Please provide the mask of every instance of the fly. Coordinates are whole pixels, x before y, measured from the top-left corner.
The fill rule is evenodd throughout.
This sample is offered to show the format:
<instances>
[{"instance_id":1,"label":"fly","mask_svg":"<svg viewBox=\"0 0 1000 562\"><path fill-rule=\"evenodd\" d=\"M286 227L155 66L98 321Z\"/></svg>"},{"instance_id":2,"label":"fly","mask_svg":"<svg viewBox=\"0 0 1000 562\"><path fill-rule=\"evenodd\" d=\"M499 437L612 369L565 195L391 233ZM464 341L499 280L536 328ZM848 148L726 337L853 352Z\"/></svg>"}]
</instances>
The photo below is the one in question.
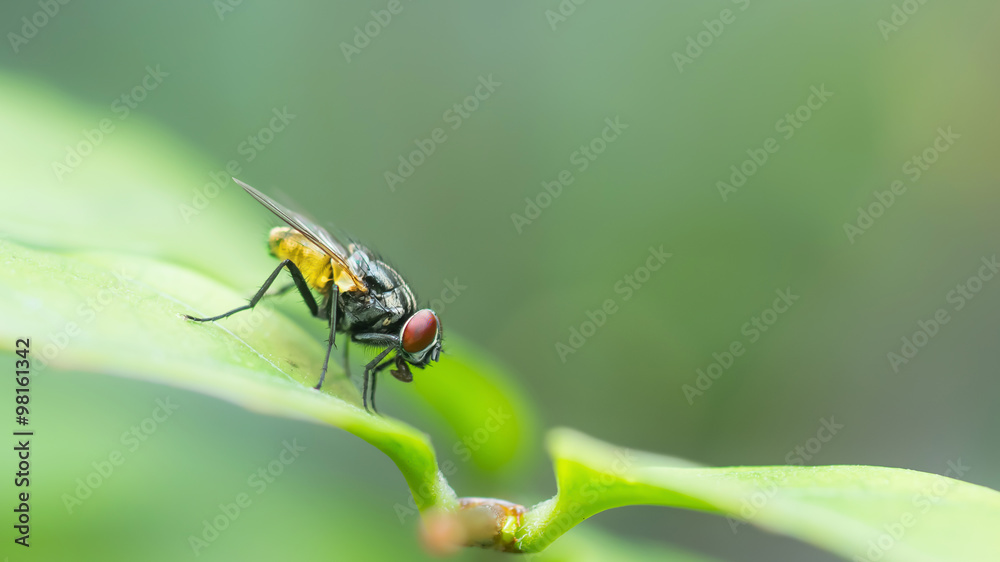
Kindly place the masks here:
<instances>
[{"instance_id":1,"label":"fly","mask_svg":"<svg viewBox=\"0 0 1000 562\"><path fill-rule=\"evenodd\" d=\"M364 368L362 395L364 408L368 411L369 385L372 410L375 410L375 392L378 373L391 366L391 375L403 382L412 382L411 366L422 369L432 361L438 361L442 344L442 327L436 313L428 308L418 309L414 293L397 272L368 249L357 243L342 243L302 215L286 208L240 180L232 179L289 226L274 227L269 234L270 253L282 261L247 304L213 317L197 318L185 315L188 320L199 322L215 321L254 307L266 294L284 268L290 273L293 283L277 292L280 294L294 287L298 290L313 316L329 323L330 335L319 381L314 388L319 390L324 382L337 331L343 333L352 341L382 349ZM344 346L344 365L348 369L348 345ZM313 291L321 295L318 304Z\"/></svg>"}]
</instances>

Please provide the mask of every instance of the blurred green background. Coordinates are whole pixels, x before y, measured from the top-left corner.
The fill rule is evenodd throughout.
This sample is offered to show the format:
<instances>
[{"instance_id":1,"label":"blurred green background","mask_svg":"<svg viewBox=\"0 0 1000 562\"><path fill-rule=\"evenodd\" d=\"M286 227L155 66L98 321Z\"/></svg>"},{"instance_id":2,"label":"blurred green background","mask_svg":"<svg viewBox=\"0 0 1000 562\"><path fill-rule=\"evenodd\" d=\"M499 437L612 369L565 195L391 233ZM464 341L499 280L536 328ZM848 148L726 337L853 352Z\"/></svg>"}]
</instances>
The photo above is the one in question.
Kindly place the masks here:
<instances>
[{"instance_id":1,"label":"blurred green background","mask_svg":"<svg viewBox=\"0 0 1000 562\"><path fill-rule=\"evenodd\" d=\"M362 239L388 256L427 303L440 298L445 327L493 353L537 406L537 428L565 424L608 441L718 465L871 464L945 473L952 461L971 466L965 480L1000 489L997 404L1000 321L1000 278L968 283L999 250L998 193L1000 5L989 2L595 2L389 3L218 1L183 4L6 2L0 12L7 43L0 51L2 87L36 103L38 112L0 124L7 142L31 142L38 113L66 127L31 161L4 151L0 229L11 239L46 246L112 249L166 258L195 268L249 294L271 271L264 241L271 218L232 183L212 189L213 178L234 175ZM393 506L409 498L398 472L380 453L344 432L254 414L190 392L94 375L38 377L39 469L51 495L38 502L37 539L50 559L171 560L195 558L185 538L246 487L246 477L278 456L284 440L297 439L309 449L199 559L414 559L416 516L399 521ZM657 508L628 508L601 514L594 523L621 536L661 541L727 560L832 560L811 548L712 516ZM451 481L463 495L496 495L529 505L554 493L550 468L535 438L503 477L464 463ZM58 499L120 443L119 434L152 414L156 399L171 396L182 408L74 515ZM126 171L144 157L179 163L177 176L154 179L176 190L158 209L135 209L142 182L99 189L87 183L98 168ZM455 436L392 381L380 387L380 408L432 432L441 459L456 459ZM941 308L950 320L896 370L890 358ZM53 167L104 118L115 127L70 172ZM745 351L698 396L684 393L710 365L738 340ZM560 355L559 347L609 299L617 310L572 353ZM625 284L661 245L672 257L626 297ZM732 167L759 168L735 191L721 195L718 182L731 182ZM70 202L98 197L108 213L102 218L74 212ZM221 232L248 251L219 255L209 234ZM144 137L172 136L176 151L150 155ZM769 316L776 289L800 297L786 312ZM387 181L402 157L421 162L403 182ZM553 200L539 194L565 170L572 179ZM859 223L859 206L879 216L851 237L843 225ZM54 212L65 232L53 233L31 217ZM756 338L743 326L761 316L777 320ZM615 119L626 125L612 142L595 141ZM957 135L944 152L927 151L948 128ZM827 442L816 440L825 421L844 426ZM443 139L428 157L410 154L436 136ZM14 561L33 559L5 544L0 553ZM879 213L896 179L906 188ZM950 293L962 284L978 290L972 300ZM496 559L493 553L464 552L462 559ZM583 165L581 146L601 152ZM55 190L37 190L33 178L44 178ZM535 215L524 199L548 204Z\"/></svg>"}]
</instances>

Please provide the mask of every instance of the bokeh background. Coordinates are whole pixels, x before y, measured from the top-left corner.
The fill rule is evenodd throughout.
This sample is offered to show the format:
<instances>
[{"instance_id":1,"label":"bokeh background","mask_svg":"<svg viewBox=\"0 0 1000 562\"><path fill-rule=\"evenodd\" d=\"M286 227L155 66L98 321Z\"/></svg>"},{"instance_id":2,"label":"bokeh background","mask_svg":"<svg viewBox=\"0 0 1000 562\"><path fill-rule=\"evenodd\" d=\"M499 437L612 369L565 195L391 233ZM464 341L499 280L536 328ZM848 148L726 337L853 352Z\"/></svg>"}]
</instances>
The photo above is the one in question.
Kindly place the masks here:
<instances>
[{"instance_id":1,"label":"bokeh background","mask_svg":"<svg viewBox=\"0 0 1000 562\"><path fill-rule=\"evenodd\" d=\"M80 248L99 247L178 261L248 293L271 271L264 244L268 215L232 184L213 190L213 176L234 175L359 237L388 256L426 301L440 300L446 329L489 350L535 407L537 422L519 461L499 474L466 464L451 482L465 495L494 494L530 505L555 492L538 436L548 426L567 425L608 441L716 465L871 464L945 473L952 461L971 467L964 479L998 489L1000 278L979 266L1000 252L998 172L1000 5L985 1L697 2L274 2L207 1L194 3L3 3L0 81L70 131L38 158L57 163L104 118L115 125L88 157L59 180L56 199L32 199L33 185L16 181L25 161L1 155L4 235L45 246L70 237L35 226L31 216L55 214ZM37 509L37 536L54 559L188 560L187 534L245 487L245 476L274 459L286 439L298 438L310 451L198 558L216 560L287 558L310 560L417 558L415 516L400 522L393 506L408 499L404 484L389 460L346 432L260 416L197 394L99 375L54 373L38 382L45 465L54 492ZM641 506L600 514L592 523L623 538L669 544L725 560L833 560L809 546L702 514ZM178 151L156 156L189 170L175 200L198 208L135 209L142 183L112 193L86 185L87 167L132 165L122 154L144 155L144 134L170 138ZM68 515L58 496L118 444L121 431L151 415L157 399L170 396L182 407L76 515ZM453 435L398 383L380 387L380 407L431 432L443 459L456 458ZM949 318L907 362L894 366L890 358L941 308ZM609 299L617 310L571 354L558 348ZM746 351L697 395L698 376L738 340ZM386 178L435 133L442 140L402 182ZM75 212L69 201L96 197L121 224ZM247 252L218 254L209 234L244 239ZM640 271L653 247L672 255L648 278ZM7 140L32 138L31 120L3 125ZM799 297L786 313L766 314L781 289ZM564 169L573 180L553 199L542 194ZM729 192L733 167L757 168L741 186ZM32 33L24 25L47 7L58 12ZM775 323L756 337L745 325L761 315ZM833 438L814 446L825 422L842 425ZM613 141L599 142L608 120L624 124ZM979 291L957 310L957 286ZM772 149L761 166L744 163L766 145ZM896 180L906 189L879 212ZM14 561L31 559L5 545L0 552ZM876 216L857 232L860 207ZM495 559L492 553L464 552L465 559ZM638 274L629 299L622 287ZM580 149L596 150L583 166ZM525 198L546 206L536 214Z\"/></svg>"}]
</instances>

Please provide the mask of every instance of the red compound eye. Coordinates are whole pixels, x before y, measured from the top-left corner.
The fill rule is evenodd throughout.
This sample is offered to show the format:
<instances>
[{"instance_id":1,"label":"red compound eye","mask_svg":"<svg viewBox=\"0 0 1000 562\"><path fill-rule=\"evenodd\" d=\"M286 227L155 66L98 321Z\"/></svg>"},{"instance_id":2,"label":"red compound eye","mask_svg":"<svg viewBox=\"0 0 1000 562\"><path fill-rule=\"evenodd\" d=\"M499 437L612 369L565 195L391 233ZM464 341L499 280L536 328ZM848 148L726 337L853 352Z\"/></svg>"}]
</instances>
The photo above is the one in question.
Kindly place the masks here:
<instances>
[{"instance_id":1,"label":"red compound eye","mask_svg":"<svg viewBox=\"0 0 1000 562\"><path fill-rule=\"evenodd\" d=\"M422 309L414 314L408 321L403 329L402 336L402 346L404 351L408 353L415 354L425 351L436 340L439 328L439 322L435 313L429 309Z\"/></svg>"}]
</instances>

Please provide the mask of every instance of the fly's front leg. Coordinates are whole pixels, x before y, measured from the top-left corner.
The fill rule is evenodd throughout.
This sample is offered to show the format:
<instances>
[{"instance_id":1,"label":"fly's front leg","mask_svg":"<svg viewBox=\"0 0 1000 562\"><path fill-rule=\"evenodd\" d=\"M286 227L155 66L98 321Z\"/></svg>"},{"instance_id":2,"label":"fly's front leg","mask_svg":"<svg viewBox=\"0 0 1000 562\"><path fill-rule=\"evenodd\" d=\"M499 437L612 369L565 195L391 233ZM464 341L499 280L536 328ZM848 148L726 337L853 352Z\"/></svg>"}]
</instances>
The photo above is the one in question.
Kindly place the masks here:
<instances>
[{"instance_id":1,"label":"fly's front leg","mask_svg":"<svg viewBox=\"0 0 1000 562\"><path fill-rule=\"evenodd\" d=\"M197 322L207 322L219 320L245 310L252 309L265 295L280 273L282 269L287 267L293 279L295 285L299 290L314 317L319 314L319 308L299 268L290 260L286 259L281 262L251 299L248 304L213 317L198 318L187 315L183 315L186 319Z\"/></svg>"},{"instance_id":2,"label":"fly's front leg","mask_svg":"<svg viewBox=\"0 0 1000 562\"><path fill-rule=\"evenodd\" d=\"M372 410L377 414L377 410L375 402L375 397L377 378L379 372L395 364L397 361L391 358L386 360L371 371L371 383L372 381L371 390L371 400ZM397 360L399 357L397 354Z\"/></svg>"},{"instance_id":3,"label":"fly's front leg","mask_svg":"<svg viewBox=\"0 0 1000 562\"><path fill-rule=\"evenodd\" d=\"M376 333L361 333L352 335L352 340L358 343L386 348L370 362L365 367L363 377L363 405L368 412L368 386L369 378L372 372L387 355L398 348L399 344L399 338L395 335ZM372 386L372 402L374 408L374 383Z\"/></svg>"},{"instance_id":4,"label":"fly's front leg","mask_svg":"<svg viewBox=\"0 0 1000 562\"><path fill-rule=\"evenodd\" d=\"M354 342L377 347L397 347L399 344L399 337L391 334L375 333L360 333L356 334L353 334L351 338Z\"/></svg>"},{"instance_id":5,"label":"fly's front leg","mask_svg":"<svg viewBox=\"0 0 1000 562\"><path fill-rule=\"evenodd\" d=\"M393 351L391 347L384 350L365 366L363 377L363 387L362 391L363 397L363 405L365 410L368 411L368 384L370 374L389 353ZM372 389L372 403L374 409L374 390L375 386L373 382Z\"/></svg>"}]
</instances>

